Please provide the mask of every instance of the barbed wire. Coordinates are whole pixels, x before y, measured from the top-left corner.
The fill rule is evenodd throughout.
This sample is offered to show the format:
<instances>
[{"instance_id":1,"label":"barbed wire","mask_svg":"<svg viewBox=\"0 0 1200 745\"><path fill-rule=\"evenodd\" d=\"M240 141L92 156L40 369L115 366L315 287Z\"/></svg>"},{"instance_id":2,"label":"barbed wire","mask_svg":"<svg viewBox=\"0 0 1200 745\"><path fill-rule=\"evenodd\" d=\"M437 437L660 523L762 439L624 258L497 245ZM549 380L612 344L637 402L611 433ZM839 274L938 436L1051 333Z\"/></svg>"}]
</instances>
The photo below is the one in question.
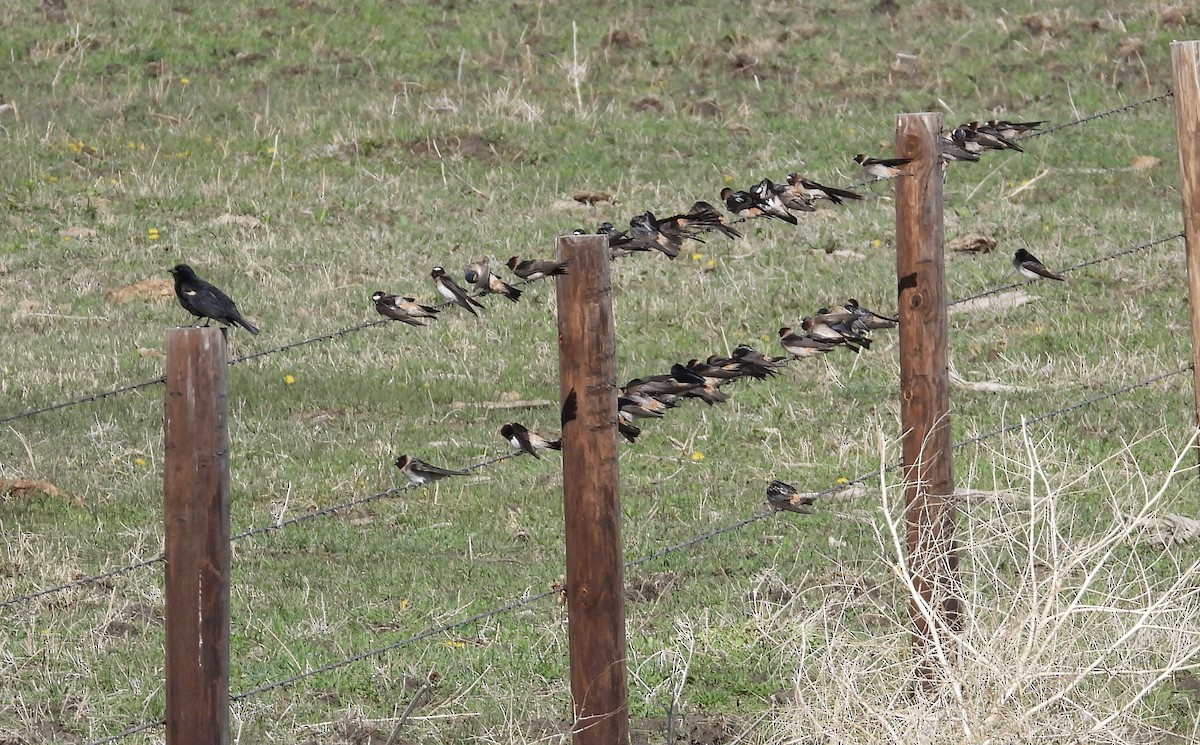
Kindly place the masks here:
<instances>
[{"instance_id":1,"label":"barbed wire","mask_svg":"<svg viewBox=\"0 0 1200 745\"><path fill-rule=\"evenodd\" d=\"M165 556L161 554L152 558L141 560L133 564L80 578L55 586L42 589L26 595L11 598L0 603L0 609L26 602L40 597L95 583L113 577L132 572L165 561Z\"/></svg>"},{"instance_id":2,"label":"barbed wire","mask_svg":"<svg viewBox=\"0 0 1200 745\"><path fill-rule=\"evenodd\" d=\"M1167 236L1158 238L1096 258L1090 259L1080 263L1058 270L1062 275L1090 266L1149 249L1170 241L1183 238L1185 234L1181 232ZM1032 279L1034 280L1025 280L990 289L948 302L946 307L951 307L1038 282L1043 280Z\"/></svg>"},{"instance_id":3,"label":"barbed wire","mask_svg":"<svg viewBox=\"0 0 1200 745\"><path fill-rule=\"evenodd\" d=\"M265 525L248 529L230 537L231 543L257 536L278 531L285 528L403 493L419 487L411 483L308 512ZM55 586L41 589L25 595L10 598L0 603L0 610L45 596L87 585L154 565L165 561L165 554L160 554L154 557L142 560L130 565L83 577ZM519 450L496 456L465 466L462 470L472 471L527 454Z\"/></svg>"},{"instance_id":4,"label":"barbed wire","mask_svg":"<svg viewBox=\"0 0 1200 745\"><path fill-rule=\"evenodd\" d=\"M115 742L130 736L153 728L165 726L167 720L161 719L154 722L150 722L137 725L121 732L98 740L91 741L88 745L106 745L109 743Z\"/></svg>"},{"instance_id":5,"label":"barbed wire","mask_svg":"<svg viewBox=\"0 0 1200 745\"><path fill-rule=\"evenodd\" d=\"M1028 133L1018 139L1024 141L1051 134L1069 128L1089 123L1098 119L1111 116L1172 97L1174 92L1168 88L1166 92L1140 100L1066 122L1043 129Z\"/></svg>"},{"instance_id":6,"label":"barbed wire","mask_svg":"<svg viewBox=\"0 0 1200 745\"><path fill-rule=\"evenodd\" d=\"M165 376L159 376L158 378L127 385L108 391L90 394L73 399L35 408L0 418L0 424L6 423L81 404L98 401L151 386L165 383Z\"/></svg>"},{"instance_id":7,"label":"barbed wire","mask_svg":"<svg viewBox=\"0 0 1200 745\"><path fill-rule=\"evenodd\" d=\"M355 662L408 646L422 640L444 633L505 613L519 609L560 593L561 589L554 588L481 612L461 620L429 628L419 633L384 646L372 649L335 662L236 694L230 697L231 702L236 702L280 688L305 679L344 667Z\"/></svg>"},{"instance_id":8,"label":"barbed wire","mask_svg":"<svg viewBox=\"0 0 1200 745\"><path fill-rule=\"evenodd\" d=\"M1002 426L986 433L959 442L952 446L955 450L1005 433L1086 407L1107 399L1115 398L1126 393L1148 386L1160 381L1186 372L1193 369L1193 364L1189 363L1177 369L1160 374L1138 382L1124 386L1109 392L1091 397L1051 412L1025 419L1020 422Z\"/></svg>"},{"instance_id":9,"label":"barbed wire","mask_svg":"<svg viewBox=\"0 0 1200 745\"><path fill-rule=\"evenodd\" d=\"M453 622L436 626L386 645L378 647L275 681L258 686L231 696L230 703L236 703L351 664L411 645L423 640L467 626L492 617L523 608L562 592L560 587L524 597ZM1116 397L1193 369L1190 363L1178 369L1157 375L1028 419L1024 418L1020 422L1002 426L983 434L966 439L952 445L955 450L1058 416ZM771 510L754 514L736 522L659 549L645 556L623 563L626 569L636 568L664 556L676 553L775 516L779 511ZM817 498L841 491L850 486L864 482L901 468L902 463L895 463L814 493ZM102 745L165 724L165 720L141 724L101 740L94 741L89 745ZM491 460L495 462L524 454L516 451ZM407 490L402 488L371 496L377 498L390 492ZM484 467L482 462L472 467Z\"/></svg>"}]
</instances>

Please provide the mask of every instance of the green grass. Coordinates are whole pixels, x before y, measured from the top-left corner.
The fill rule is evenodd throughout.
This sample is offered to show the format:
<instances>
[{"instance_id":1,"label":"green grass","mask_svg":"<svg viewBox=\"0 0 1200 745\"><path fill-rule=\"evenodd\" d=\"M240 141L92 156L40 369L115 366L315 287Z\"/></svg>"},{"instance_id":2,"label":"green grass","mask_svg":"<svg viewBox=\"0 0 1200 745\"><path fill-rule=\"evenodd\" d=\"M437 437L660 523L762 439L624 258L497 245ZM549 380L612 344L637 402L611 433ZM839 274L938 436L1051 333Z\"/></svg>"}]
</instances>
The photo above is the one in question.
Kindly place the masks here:
<instances>
[{"instance_id":1,"label":"green grass","mask_svg":"<svg viewBox=\"0 0 1200 745\"><path fill-rule=\"evenodd\" d=\"M889 153L896 113L943 110L947 124L993 116L1064 121L1159 93L1170 86L1168 41L1196 36L1194 20L1176 27L1162 5L1122 2L1059 9L918 2L884 13L884 4L403 3L161 4L72 2L66 24L28 3L0 10L0 51L8 61L1 96L18 110L0 114L0 319L0 416L162 375L163 330L190 320L170 297L115 303L107 294L185 261L234 297L263 335L231 334L231 355L246 354L375 319L368 295L381 288L434 301L428 268L552 253L555 235L650 210L666 215L732 187L801 169L824 184L854 183L853 153ZM954 743L988 736L987 716L963 730L907 730L883 712L900 684L908 599L891 553L878 483L858 499L830 501L810 516L781 515L631 570L629 583L654 589L629 605L631 704L638 721L663 719L674 697L685 728L726 721L732 738L793 690L746 741L857 741L869 733ZM449 309L429 328L376 327L238 365L229 370L234 532L384 490L399 482L391 461L402 451L452 466L505 452L496 429L508 419L553 432L557 408L484 409L504 396L557 399L554 287L530 285L518 305L491 298L481 321ZM469 476L237 543L233 561L233 689L241 692L547 589L563 571L560 473L554 458L509 460ZM775 381L737 385L721 408L687 401L621 453L625 554L630 560L755 513L771 477L817 491L896 460L899 440L896 334L883 331L869 354L794 365ZM775 329L851 295L884 313L894 307L894 211L887 184L862 204L805 217L800 226L749 224L736 244L716 238L673 261L640 255L612 265L620 382L747 342L776 353ZM400 733L411 742L529 742L570 718L564 609L547 600L236 704L235 733L244 742L381 742L431 672L440 680ZM956 441L1178 367L1190 357L1182 241L1074 272L1065 285L1027 287L1032 303L952 315L952 359L963 378L1029 388L1034 393L952 390L952 427ZM995 253L948 257L947 291L956 298L1015 280L1007 258L1024 246L1055 268L1181 230L1171 100L1030 141L1026 152L953 169L946 190L946 238L979 232L998 240ZM0 600L161 553L162 388L157 387L12 422L0 436L0 478L47 479L59 495L7 495L0 504ZM161 565L4 609L0 741L88 741L163 715ZM1194 481L1169 475L1195 424L1186 374L1038 425L958 451L957 485L1059 501L1046 530L1074 548L1100 540L1150 485L1171 484L1156 512L1195 514ZM1028 506L1006 502L962 510L973 601L987 608L1039 560L1012 533ZM1197 548L1185 543L1156 555L1130 537L1116 552L1111 602L1139 603L1137 588L1186 577ZM1190 736L1197 706L1183 678L1166 677L1106 732ZM1132 683L1082 689L1074 707L995 728L995 737L1084 736L1112 697L1137 692ZM1065 668L1121 634L1097 622L1088 634L1047 636ZM1148 636L1137 670L1167 665L1170 641ZM970 633L995 640L1006 619L982 613ZM1018 666L989 661L967 670L986 681ZM607 191L619 202L580 206L572 192ZM1047 693L1038 683L1012 708L1032 710ZM1132 156L1161 158L1157 168L1131 170ZM161 729L126 741L160 742Z\"/></svg>"}]
</instances>

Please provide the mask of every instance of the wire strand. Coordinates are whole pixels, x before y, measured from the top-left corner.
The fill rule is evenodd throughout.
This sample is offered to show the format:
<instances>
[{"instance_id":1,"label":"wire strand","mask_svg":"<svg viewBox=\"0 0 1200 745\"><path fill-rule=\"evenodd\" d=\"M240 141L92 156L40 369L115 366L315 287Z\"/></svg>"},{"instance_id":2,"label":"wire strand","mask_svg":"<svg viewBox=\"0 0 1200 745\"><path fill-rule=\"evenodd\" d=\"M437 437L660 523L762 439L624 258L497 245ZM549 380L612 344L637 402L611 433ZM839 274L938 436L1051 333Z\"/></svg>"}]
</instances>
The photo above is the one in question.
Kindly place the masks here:
<instances>
[{"instance_id":1,"label":"wire strand","mask_svg":"<svg viewBox=\"0 0 1200 745\"><path fill-rule=\"evenodd\" d=\"M353 499L262 526L250 528L230 537L231 543L269 533L365 504L377 501L418 488L416 484L411 484L395 487L363 497ZM116 576L132 572L165 561L165 554L160 554L154 557L142 560L130 565L76 579L70 582L38 590L32 593L8 599L0 603L0 610L48 595L91 584ZM473 471L513 458L523 456L526 452L517 450L465 466L462 470Z\"/></svg>"},{"instance_id":2,"label":"wire strand","mask_svg":"<svg viewBox=\"0 0 1200 745\"><path fill-rule=\"evenodd\" d=\"M1066 122L1041 130L1034 131L1018 138L1022 141L1048 135L1059 131L1088 123L1098 119L1129 111L1136 108L1163 100L1167 98L1173 97L1173 90L1168 90L1163 93L1137 101L1077 119Z\"/></svg>"},{"instance_id":3,"label":"wire strand","mask_svg":"<svg viewBox=\"0 0 1200 745\"><path fill-rule=\"evenodd\" d=\"M1175 234L1159 238L1112 253L1061 269L1059 273L1066 274L1090 266L1148 249L1176 239L1184 238L1184 234L1180 232ZM1031 279L993 288L952 301L947 303L947 307L951 307L1038 282L1043 280Z\"/></svg>"}]
</instances>

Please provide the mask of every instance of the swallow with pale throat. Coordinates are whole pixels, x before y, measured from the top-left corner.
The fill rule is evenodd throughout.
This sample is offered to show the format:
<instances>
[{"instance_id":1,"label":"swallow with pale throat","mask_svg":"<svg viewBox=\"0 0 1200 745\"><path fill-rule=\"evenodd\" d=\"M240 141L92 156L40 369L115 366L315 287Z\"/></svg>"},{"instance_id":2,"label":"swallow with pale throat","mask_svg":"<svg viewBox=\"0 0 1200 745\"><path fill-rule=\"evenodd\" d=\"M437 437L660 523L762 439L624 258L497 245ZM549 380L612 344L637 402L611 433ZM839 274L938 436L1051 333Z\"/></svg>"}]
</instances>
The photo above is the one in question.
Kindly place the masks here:
<instances>
[{"instance_id":1,"label":"swallow with pale throat","mask_svg":"<svg viewBox=\"0 0 1200 745\"><path fill-rule=\"evenodd\" d=\"M1060 281L1065 281L1064 277L1048 268L1025 248L1016 251L1012 260L1012 265L1022 276L1032 280L1041 278L1045 278Z\"/></svg>"},{"instance_id":2,"label":"swallow with pale throat","mask_svg":"<svg viewBox=\"0 0 1200 745\"><path fill-rule=\"evenodd\" d=\"M618 410L617 419L617 426L619 434L623 437L630 443L634 443L643 430L633 424L633 417L626 412Z\"/></svg>"},{"instance_id":3,"label":"swallow with pale throat","mask_svg":"<svg viewBox=\"0 0 1200 745\"><path fill-rule=\"evenodd\" d=\"M381 290L374 292L371 297L375 304L376 311L385 317L414 326L425 326L421 319L435 319L439 309L417 303L412 297L400 297Z\"/></svg>"},{"instance_id":4,"label":"swallow with pale throat","mask_svg":"<svg viewBox=\"0 0 1200 745\"><path fill-rule=\"evenodd\" d=\"M802 514L809 514L808 510L801 509L815 504L815 497L810 494L801 494L792 486L782 481L774 480L767 486L766 494L768 504L776 511L784 510L796 512Z\"/></svg>"},{"instance_id":5,"label":"swallow with pale throat","mask_svg":"<svg viewBox=\"0 0 1200 745\"><path fill-rule=\"evenodd\" d=\"M562 451L562 440L547 440L535 432L529 430L521 424L516 422L503 424L500 430L501 436L514 447L531 455L540 460L539 451L550 449Z\"/></svg>"},{"instance_id":6,"label":"swallow with pale throat","mask_svg":"<svg viewBox=\"0 0 1200 745\"><path fill-rule=\"evenodd\" d=\"M503 295L513 302L517 302L521 296L522 291L510 285L491 272L487 261L471 263L465 271L464 279L478 290L480 294L498 294Z\"/></svg>"},{"instance_id":7,"label":"swallow with pale throat","mask_svg":"<svg viewBox=\"0 0 1200 745\"><path fill-rule=\"evenodd\" d=\"M432 465L422 460L406 455L400 455L395 462L396 467L409 478L412 483L418 486L434 482L441 479L453 476L461 476L469 474L469 470L451 470Z\"/></svg>"},{"instance_id":8,"label":"swallow with pale throat","mask_svg":"<svg viewBox=\"0 0 1200 745\"><path fill-rule=\"evenodd\" d=\"M607 221L600 223L595 234L608 235L610 251L612 258L629 255L634 252L648 252L652 250L651 245L644 245L638 242L631 236L625 232L617 230L612 223Z\"/></svg>"},{"instance_id":9,"label":"swallow with pale throat","mask_svg":"<svg viewBox=\"0 0 1200 745\"><path fill-rule=\"evenodd\" d=\"M438 291L448 302L456 304L464 308L473 315L479 316L474 307L485 308L482 304L475 300L446 273L443 267L435 265L430 274Z\"/></svg>"},{"instance_id":10,"label":"swallow with pale throat","mask_svg":"<svg viewBox=\"0 0 1200 745\"><path fill-rule=\"evenodd\" d=\"M1019 139L1038 129L1048 121L1043 120L1039 121L1015 122L994 119L986 122L988 130L1008 139L1013 140Z\"/></svg>"},{"instance_id":11,"label":"swallow with pale throat","mask_svg":"<svg viewBox=\"0 0 1200 745\"><path fill-rule=\"evenodd\" d=\"M630 229L629 234L635 244L659 250L669 258L674 259L679 255L685 236L678 231L661 225L652 212L647 211L630 219Z\"/></svg>"},{"instance_id":12,"label":"swallow with pale throat","mask_svg":"<svg viewBox=\"0 0 1200 745\"><path fill-rule=\"evenodd\" d=\"M798 219L785 209L781 213L749 192L743 191L735 191L728 187L721 189L720 196L729 212L742 220L747 220L762 217L773 217L794 225L798 223Z\"/></svg>"},{"instance_id":13,"label":"swallow with pale throat","mask_svg":"<svg viewBox=\"0 0 1200 745\"><path fill-rule=\"evenodd\" d=\"M688 212L670 218L681 223L682 228L694 231L692 237L704 232L719 232L732 240L741 237L741 233L730 225L730 221L711 204L705 201L696 201Z\"/></svg>"},{"instance_id":14,"label":"swallow with pale throat","mask_svg":"<svg viewBox=\"0 0 1200 745\"><path fill-rule=\"evenodd\" d=\"M801 327L810 336L820 341L837 345L843 345L855 353L870 347L872 341L857 330L853 328L853 322L838 318L827 318L827 309L821 308L816 317L806 317L801 319Z\"/></svg>"},{"instance_id":15,"label":"swallow with pale throat","mask_svg":"<svg viewBox=\"0 0 1200 745\"><path fill-rule=\"evenodd\" d=\"M853 191L826 186L804 178L800 174L793 172L788 175L787 182L793 194L810 203L818 199L826 199L837 205L843 204L845 199L860 200L864 197Z\"/></svg>"},{"instance_id":16,"label":"swallow with pale throat","mask_svg":"<svg viewBox=\"0 0 1200 745\"><path fill-rule=\"evenodd\" d=\"M533 259L521 260L519 256L511 256L506 264L517 276L528 281L533 281L553 276L558 276L567 274L568 259L559 261Z\"/></svg>"},{"instance_id":17,"label":"swallow with pale throat","mask_svg":"<svg viewBox=\"0 0 1200 745\"><path fill-rule=\"evenodd\" d=\"M902 167L912 162L911 158L878 159L860 153L854 157L854 161L858 163L865 174L875 180L884 180L913 175Z\"/></svg>"},{"instance_id":18,"label":"swallow with pale throat","mask_svg":"<svg viewBox=\"0 0 1200 745\"><path fill-rule=\"evenodd\" d=\"M805 358L818 356L833 350L836 345L818 340L808 335L793 333L792 327L783 327L779 329L780 343L784 350L796 358Z\"/></svg>"},{"instance_id":19,"label":"swallow with pale throat","mask_svg":"<svg viewBox=\"0 0 1200 745\"><path fill-rule=\"evenodd\" d=\"M243 317L232 299L217 287L198 277L194 271L188 264L180 263L168 271L174 278L174 291L181 306L196 318L204 318L206 327L210 320L229 326L234 325L240 326L253 335L257 335L261 332Z\"/></svg>"},{"instance_id":20,"label":"swallow with pale throat","mask_svg":"<svg viewBox=\"0 0 1200 745\"><path fill-rule=\"evenodd\" d=\"M898 319L882 315L860 305L858 300L850 297L842 308L860 319L862 327L867 330L876 330L894 328L898 323Z\"/></svg>"},{"instance_id":21,"label":"swallow with pale throat","mask_svg":"<svg viewBox=\"0 0 1200 745\"><path fill-rule=\"evenodd\" d=\"M791 215L790 210L805 212L812 212L816 209L811 200L805 199L795 193L790 185L774 183L770 178L765 178L750 188L750 194L765 203L776 213L784 213Z\"/></svg>"}]
</instances>

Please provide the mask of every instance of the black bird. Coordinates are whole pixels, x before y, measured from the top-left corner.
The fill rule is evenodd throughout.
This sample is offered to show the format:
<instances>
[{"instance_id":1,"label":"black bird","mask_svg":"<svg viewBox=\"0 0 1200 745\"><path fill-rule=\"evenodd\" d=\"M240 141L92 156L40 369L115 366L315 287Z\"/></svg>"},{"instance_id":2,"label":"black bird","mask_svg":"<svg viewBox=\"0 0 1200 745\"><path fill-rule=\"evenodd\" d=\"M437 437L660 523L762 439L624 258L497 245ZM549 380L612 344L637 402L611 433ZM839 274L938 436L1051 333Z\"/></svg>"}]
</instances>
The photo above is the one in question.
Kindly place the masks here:
<instances>
[{"instance_id":1,"label":"black bird","mask_svg":"<svg viewBox=\"0 0 1200 745\"><path fill-rule=\"evenodd\" d=\"M458 304L474 315L479 316L472 306L484 308L482 304L470 297L465 290L456 283L445 271L442 266L435 266L430 274L439 292L447 301Z\"/></svg>"},{"instance_id":2,"label":"black bird","mask_svg":"<svg viewBox=\"0 0 1200 745\"><path fill-rule=\"evenodd\" d=\"M209 319L227 325L239 325L254 335L260 334L259 329L247 322L238 310L233 300L214 285L198 277L189 265L181 263L168 270L174 276L174 289L181 306L195 317L206 319L205 323L207 327Z\"/></svg>"},{"instance_id":3,"label":"black bird","mask_svg":"<svg viewBox=\"0 0 1200 745\"><path fill-rule=\"evenodd\" d=\"M433 482L447 477L467 475L467 470L454 470L438 467L416 458L406 455L400 455L395 462L396 467L409 478L412 483L419 486Z\"/></svg>"},{"instance_id":4,"label":"black bird","mask_svg":"<svg viewBox=\"0 0 1200 745\"><path fill-rule=\"evenodd\" d=\"M1064 277L1050 270L1028 251L1022 248L1016 252L1012 261L1013 267L1023 276L1029 279L1045 278L1060 281L1065 281Z\"/></svg>"},{"instance_id":5,"label":"black bird","mask_svg":"<svg viewBox=\"0 0 1200 745\"><path fill-rule=\"evenodd\" d=\"M533 259L521 260L519 256L511 256L506 264L518 277L530 281L538 280L547 277L567 274L567 267L569 260L558 261Z\"/></svg>"},{"instance_id":6,"label":"black bird","mask_svg":"<svg viewBox=\"0 0 1200 745\"><path fill-rule=\"evenodd\" d=\"M529 430L518 422L505 423L500 429L501 436L513 446L539 459L538 451L547 449L562 450L562 440L547 440L535 432Z\"/></svg>"},{"instance_id":7,"label":"black bird","mask_svg":"<svg viewBox=\"0 0 1200 745\"><path fill-rule=\"evenodd\" d=\"M382 291L375 291L371 297L375 304L376 310L383 316L415 326L424 326L420 319L432 319L436 320L437 308L420 304L410 297L401 297Z\"/></svg>"}]
</instances>

